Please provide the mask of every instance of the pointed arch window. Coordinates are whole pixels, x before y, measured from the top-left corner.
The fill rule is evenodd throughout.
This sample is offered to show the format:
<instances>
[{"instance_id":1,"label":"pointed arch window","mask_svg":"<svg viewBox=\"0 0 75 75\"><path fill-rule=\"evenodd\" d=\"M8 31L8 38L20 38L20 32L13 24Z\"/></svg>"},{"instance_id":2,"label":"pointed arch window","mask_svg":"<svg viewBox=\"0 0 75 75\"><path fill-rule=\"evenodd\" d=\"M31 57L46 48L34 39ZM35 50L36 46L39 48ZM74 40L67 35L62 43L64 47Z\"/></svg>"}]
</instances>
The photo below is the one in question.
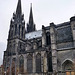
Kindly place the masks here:
<instances>
[{"instance_id":1,"label":"pointed arch window","mask_svg":"<svg viewBox=\"0 0 75 75\"><path fill-rule=\"evenodd\" d=\"M11 33L10 34L12 39L13 37L13 24L11 27Z\"/></svg>"},{"instance_id":2,"label":"pointed arch window","mask_svg":"<svg viewBox=\"0 0 75 75\"><path fill-rule=\"evenodd\" d=\"M22 73L24 72L24 57L21 55L19 59L19 72Z\"/></svg>"},{"instance_id":3,"label":"pointed arch window","mask_svg":"<svg viewBox=\"0 0 75 75\"><path fill-rule=\"evenodd\" d=\"M11 30L11 38L13 38L13 30Z\"/></svg>"},{"instance_id":4,"label":"pointed arch window","mask_svg":"<svg viewBox=\"0 0 75 75\"><path fill-rule=\"evenodd\" d=\"M24 28L22 26L22 39L23 37L23 32Z\"/></svg>"},{"instance_id":5,"label":"pointed arch window","mask_svg":"<svg viewBox=\"0 0 75 75\"><path fill-rule=\"evenodd\" d=\"M15 44L13 44L12 47L12 54L15 55Z\"/></svg>"},{"instance_id":6,"label":"pointed arch window","mask_svg":"<svg viewBox=\"0 0 75 75\"><path fill-rule=\"evenodd\" d=\"M17 23L15 26L15 36L17 33Z\"/></svg>"},{"instance_id":7,"label":"pointed arch window","mask_svg":"<svg viewBox=\"0 0 75 75\"><path fill-rule=\"evenodd\" d=\"M36 72L39 73L41 72L41 54L39 52L36 56Z\"/></svg>"},{"instance_id":8,"label":"pointed arch window","mask_svg":"<svg viewBox=\"0 0 75 75\"><path fill-rule=\"evenodd\" d=\"M19 24L19 37L20 35L20 28L21 26Z\"/></svg>"},{"instance_id":9,"label":"pointed arch window","mask_svg":"<svg viewBox=\"0 0 75 75\"><path fill-rule=\"evenodd\" d=\"M33 59L32 54L29 54L27 57L27 71L28 73L32 73L33 69Z\"/></svg>"},{"instance_id":10,"label":"pointed arch window","mask_svg":"<svg viewBox=\"0 0 75 75\"><path fill-rule=\"evenodd\" d=\"M73 62L69 60L66 60L62 65L62 67L64 71L69 70L73 70L74 69L73 64Z\"/></svg>"},{"instance_id":11,"label":"pointed arch window","mask_svg":"<svg viewBox=\"0 0 75 75\"><path fill-rule=\"evenodd\" d=\"M75 70L74 72L75 66L74 67L75 64L70 60L66 60L62 65L63 72L64 70L66 73L66 75L75 75Z\"/></svg>"},{"instance_id":12,"label":"pointed arch window","mask_svg":"<svg viewBox=\"0 0 75 75\"><path fill-rule=\"evenodd\" d=\"M51 32L47 32L46 35L46 41L47 45L50 45L51 44L50 33Z\"/></svg>"},{"instance_id":13,"label":"pointed arch window","mask_svg":"<svg viewBox=\"0 0 75 75\"><path fill-rule=\"evenodd\" d=\"M47 53L47 62L48 68L48 72L53 72L52 63L52 52L50 51L48 52Z\"/></svg>"}]
</instances>

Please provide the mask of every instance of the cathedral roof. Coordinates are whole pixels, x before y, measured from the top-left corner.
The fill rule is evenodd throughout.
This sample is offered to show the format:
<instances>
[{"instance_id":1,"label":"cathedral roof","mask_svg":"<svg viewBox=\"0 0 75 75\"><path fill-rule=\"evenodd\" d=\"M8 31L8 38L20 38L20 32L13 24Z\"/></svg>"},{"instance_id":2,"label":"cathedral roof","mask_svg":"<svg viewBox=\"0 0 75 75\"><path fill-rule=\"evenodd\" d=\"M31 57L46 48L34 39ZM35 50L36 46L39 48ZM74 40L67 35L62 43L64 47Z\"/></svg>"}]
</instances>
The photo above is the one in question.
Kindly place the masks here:
<instances>
[{"instance_id":1,"label":"cathedral roof","mask_svg":"<svg viewBox=\"0 0 75 75\"><path fill-rule=\"evenodd\" d=\"M67 22L66 22L59 24L56 25L56 28L64 26L69 26L70 25L70 21L69 21Z\"/></svg>"},{"instance_id":2,"label":"cathedral roof","mask_svg":"<svg viewBox=\"0 0 75 75\"><path fill-rule=\"evenodd\" d=\"M37 30L39 31L34 31L26 34L25 37L25 39L30 39L42 37L42 30Z\"/></svg>"}]
</instances>

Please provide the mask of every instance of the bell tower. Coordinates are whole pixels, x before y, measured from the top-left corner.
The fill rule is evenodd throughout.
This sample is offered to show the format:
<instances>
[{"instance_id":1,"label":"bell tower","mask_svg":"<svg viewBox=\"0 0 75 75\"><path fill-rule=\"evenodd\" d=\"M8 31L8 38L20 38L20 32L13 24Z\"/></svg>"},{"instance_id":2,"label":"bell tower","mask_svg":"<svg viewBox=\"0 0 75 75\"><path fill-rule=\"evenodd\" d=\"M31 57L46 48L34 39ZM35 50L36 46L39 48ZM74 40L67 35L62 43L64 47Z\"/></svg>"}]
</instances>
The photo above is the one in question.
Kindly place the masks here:
<instances>
[{"instance_id":1,"label":"bell tower","mask_svg":"<svg viewBox=\"0 0 75 75\"><path fill-rule=\"evenodd\" d=\"M17 9L16 8L16 13L13 13L13 16L10 23L10 27L8 40L15 38L17 38L24 39L25 37L25 27L24 14L22 14L21 4L21 0L18 0Z\"/></svg>"},{"instance_id":2,"label":"bell tower","mask_svg":"<svg viewBox=\"0 0 75 75\"><path fill-rule=\"evenodd\" d=\"M4 60L3 63L5 66L4 66L4 70L6 70L7 69L7 67L10 68L10 72L12 68L12 63L14 58L16 60L16 63L15 64L16 64L15 69L17 69L18 66L18 62L19 60L18 60L18 54L20 49L19 47L19 41L21 44L24 44L25 43L24 40L25 40L25 21L24 21L24 14L22 14L22 9L21 9L21 0L18 0L17 8L15 13L13 13L13 16L10 22L10 29L9 29L8 42L7 42L7 48L6 51L4 51ZM24 48L22 48L21 50L23 49L24 50ZM8 62L7 60L9 60ZM16 63L17 63L17 64ZM11 73L11 72L10 73ZM11 75L11 74L10 75Z\"/></svg>"}]
</instances>

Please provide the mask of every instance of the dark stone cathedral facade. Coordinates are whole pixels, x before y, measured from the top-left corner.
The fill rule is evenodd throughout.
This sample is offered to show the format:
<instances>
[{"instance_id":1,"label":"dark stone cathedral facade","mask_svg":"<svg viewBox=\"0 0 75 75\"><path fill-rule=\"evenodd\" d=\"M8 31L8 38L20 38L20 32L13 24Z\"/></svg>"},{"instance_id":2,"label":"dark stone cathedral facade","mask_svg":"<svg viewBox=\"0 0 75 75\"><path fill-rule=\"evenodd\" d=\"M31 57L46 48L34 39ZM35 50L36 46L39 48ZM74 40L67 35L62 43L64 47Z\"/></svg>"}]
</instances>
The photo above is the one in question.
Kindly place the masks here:
<instances>
[{"instance_id":1,"label":"dark stone cathedral facade","mask_svg":"<svg viewBox=\"0 0 75 75\"><path fill-rule=\"evenodd\" d=\"M4 64L4 71L6 71L6 75L74 75L75 65L75 16L74 16L70 18L70 21L59 24L50 23L50 25L46 27L43 24L41 30L36 30L36 27L34 23L32 9L32 5L30 9L29 23L28 21L26 28L25 25L24 14L22 14L21 4L21 0L18 0L18 4L17 6L16 13L13 13L13 16L10 22L10 27L8 36L7 45L6 51L4 51L3 66Z\"/></svg>"}]
</instances>

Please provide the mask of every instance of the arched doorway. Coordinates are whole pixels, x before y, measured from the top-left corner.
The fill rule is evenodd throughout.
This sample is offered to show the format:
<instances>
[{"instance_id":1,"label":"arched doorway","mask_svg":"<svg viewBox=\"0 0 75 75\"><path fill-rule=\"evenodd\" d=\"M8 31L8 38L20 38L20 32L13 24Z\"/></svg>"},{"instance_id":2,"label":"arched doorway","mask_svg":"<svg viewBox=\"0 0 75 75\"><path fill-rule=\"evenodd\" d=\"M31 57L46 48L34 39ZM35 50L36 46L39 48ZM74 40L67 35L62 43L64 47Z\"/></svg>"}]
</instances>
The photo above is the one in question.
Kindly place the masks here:
<instances>
[{"instance_id":1,"label":"arched doorway","mask_svg":"<svg viewBox=\"0 0 75 75\"><path fill-rule=\"evenodd\" d=\"M74 65L72 61L68 60L66 60L62 65L63 71L65 71L66 75L75 75L75 72L73 67Z\"/></svg>"}]
</instances>

